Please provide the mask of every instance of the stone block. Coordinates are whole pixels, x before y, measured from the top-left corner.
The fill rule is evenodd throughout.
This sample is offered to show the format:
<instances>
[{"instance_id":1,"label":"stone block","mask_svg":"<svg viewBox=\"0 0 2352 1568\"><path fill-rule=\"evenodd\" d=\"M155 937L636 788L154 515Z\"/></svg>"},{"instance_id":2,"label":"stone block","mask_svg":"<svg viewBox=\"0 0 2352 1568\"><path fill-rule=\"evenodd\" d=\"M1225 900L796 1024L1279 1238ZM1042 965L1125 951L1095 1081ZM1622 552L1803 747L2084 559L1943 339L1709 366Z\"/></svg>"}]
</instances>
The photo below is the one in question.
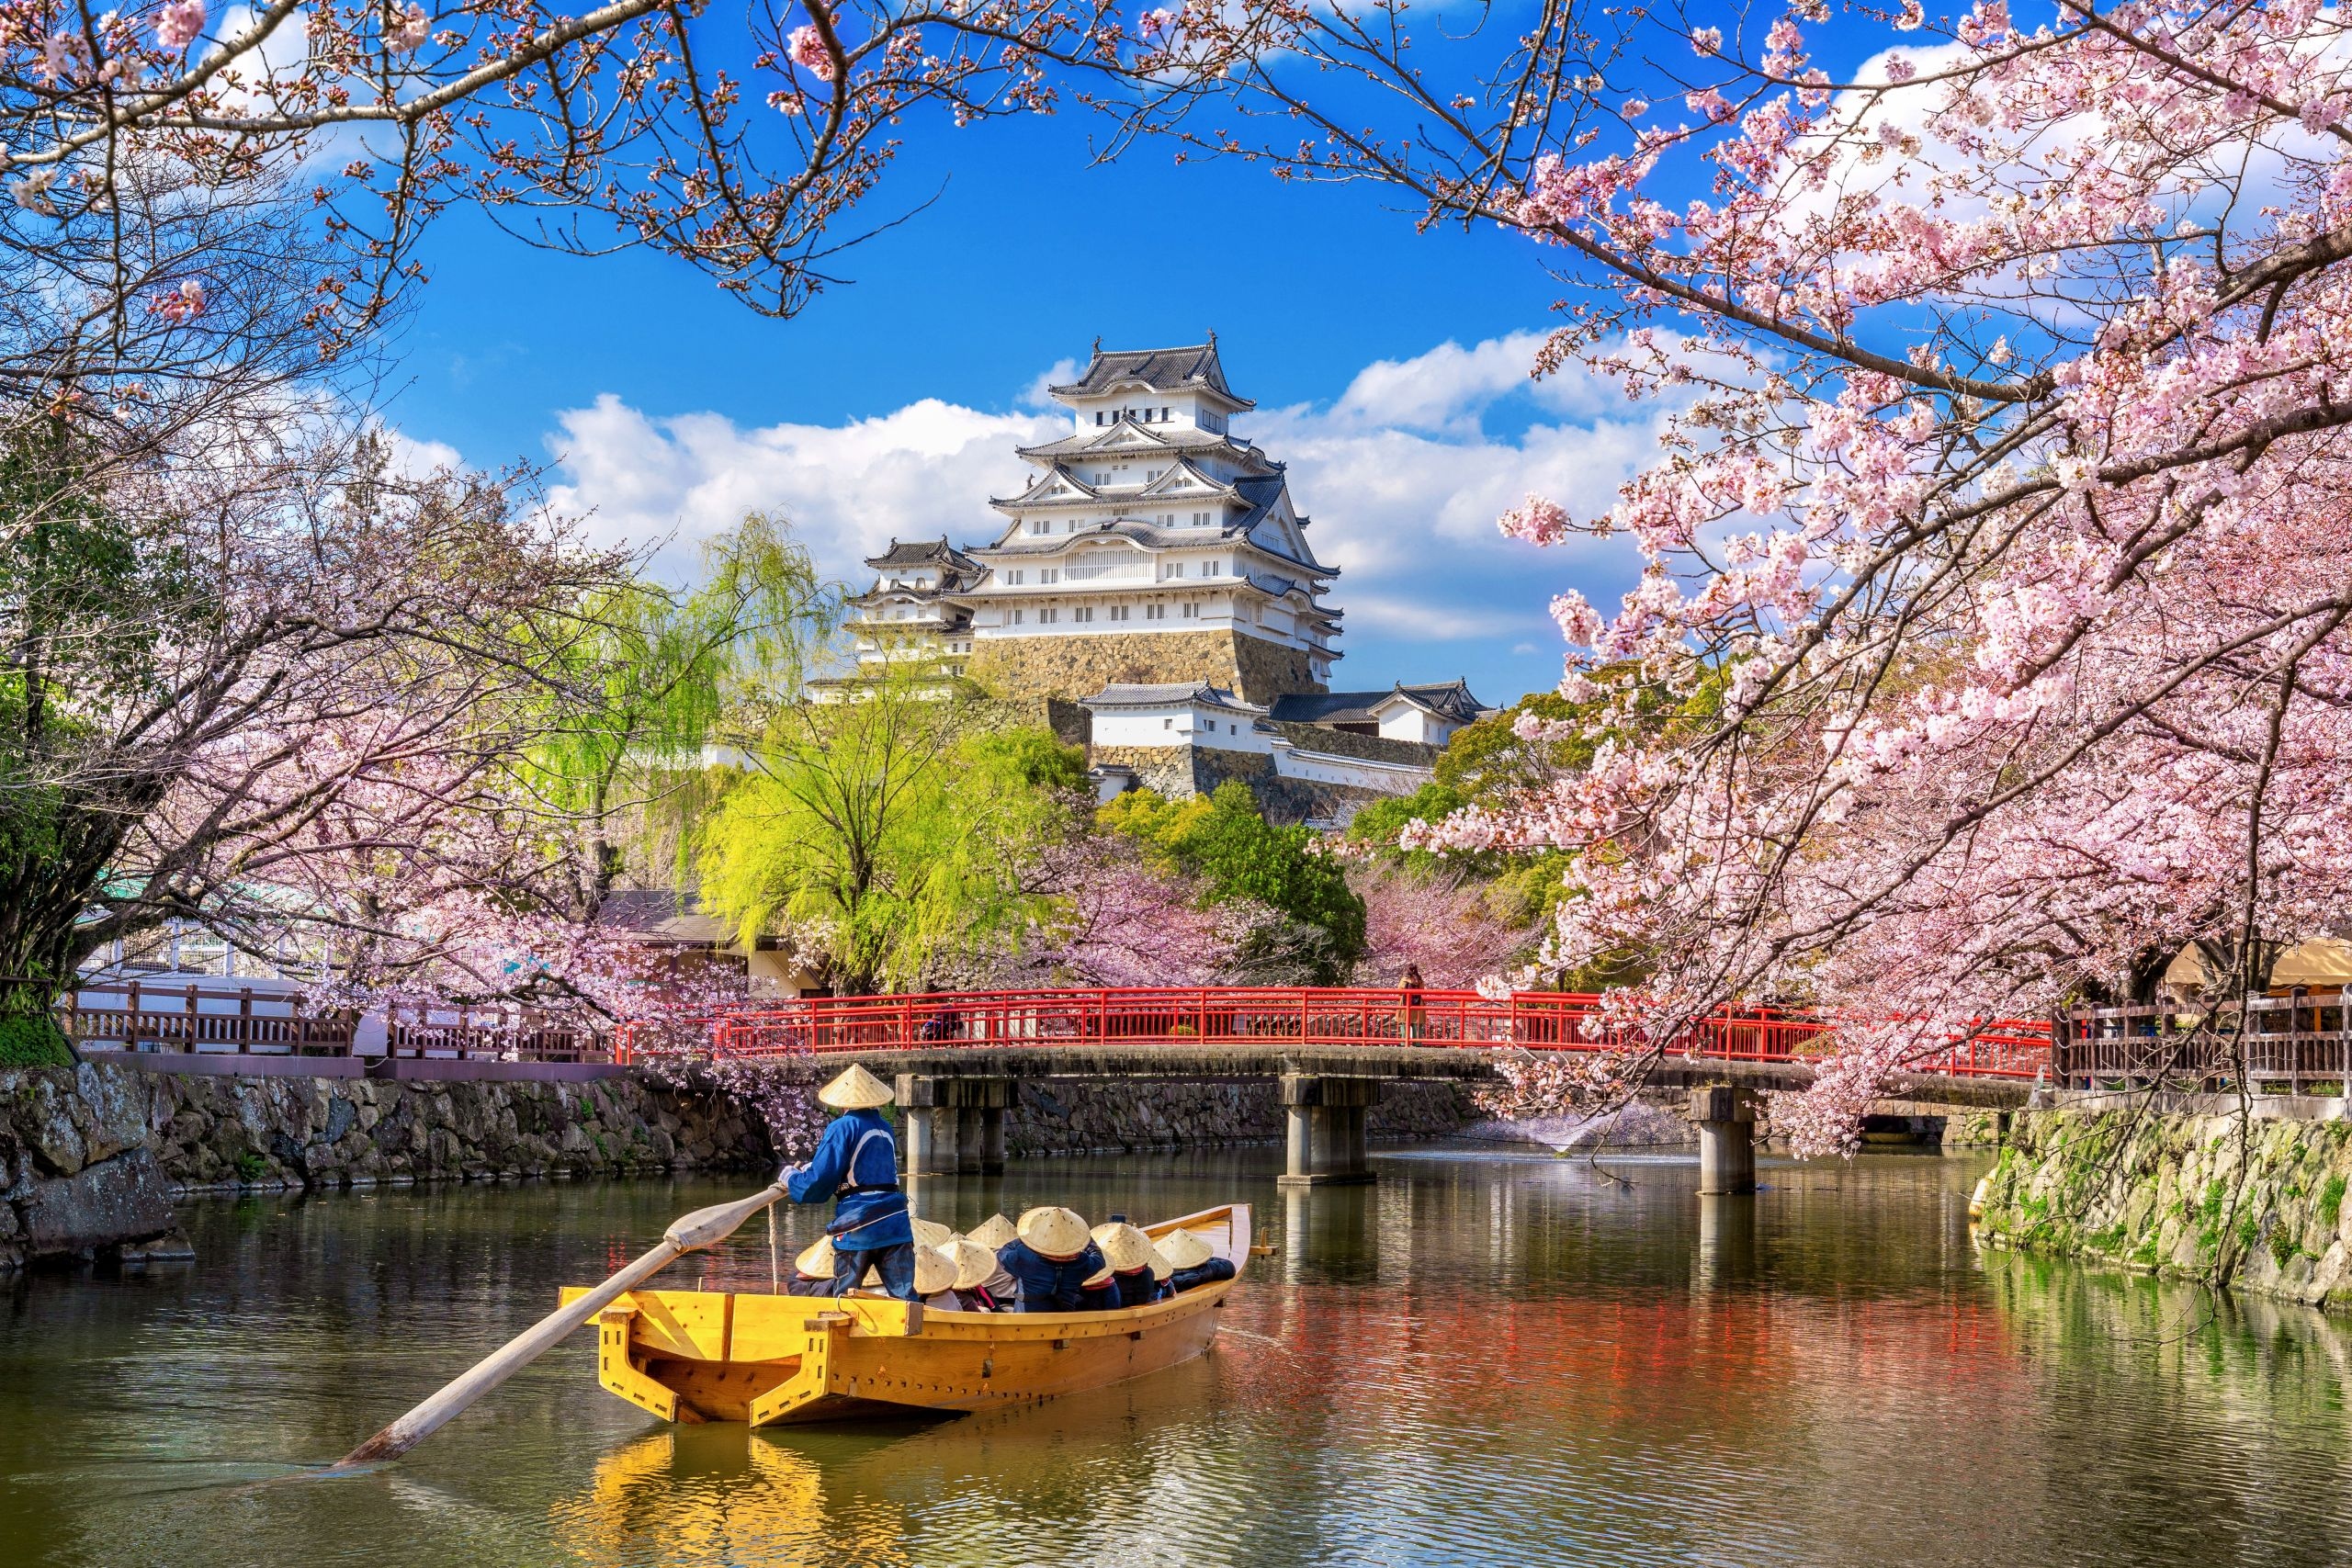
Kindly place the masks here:
<instances>
[{"instance_id":1,"label":"stone block","mask_svg":"<svg viewBox=\"0 0 2352 1568\"><path fill-rule=\"evenodd\" d=\"M73 1175L35 1181L31 1194L18 1204L24 1250L30 1256L55 1255L153 1238L171 1230L174 1221L166 1180L153 1154L143 1146L91 1166Z\"/></svg>"}]
</instances>

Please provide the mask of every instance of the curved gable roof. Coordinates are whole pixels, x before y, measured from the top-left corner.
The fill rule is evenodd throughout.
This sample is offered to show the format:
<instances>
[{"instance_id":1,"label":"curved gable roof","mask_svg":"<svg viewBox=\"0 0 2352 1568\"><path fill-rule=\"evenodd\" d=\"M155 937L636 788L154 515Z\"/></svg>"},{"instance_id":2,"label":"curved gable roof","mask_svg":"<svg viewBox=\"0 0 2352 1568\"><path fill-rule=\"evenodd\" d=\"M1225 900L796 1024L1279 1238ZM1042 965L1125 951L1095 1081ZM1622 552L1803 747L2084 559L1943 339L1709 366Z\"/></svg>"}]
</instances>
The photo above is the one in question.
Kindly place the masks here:
<instances>
[{"instance_id":1,"label":"curved gable roof","mask_svg":"<svg viewBox=\"0 0 2352 1568\"><path fill-rule=\"evenodd\" d=\"M1213 333L1205 344L1166 348L1105 352L1097 341L1089 363L1077 381L1047 389L1056 397L1080 398L1103 395L1122 385L1138 385L1158 391L1206 391L1238 411L1252 408L1255 403L1233 394L1225 378Z\"/></svg>"}]
</instances>

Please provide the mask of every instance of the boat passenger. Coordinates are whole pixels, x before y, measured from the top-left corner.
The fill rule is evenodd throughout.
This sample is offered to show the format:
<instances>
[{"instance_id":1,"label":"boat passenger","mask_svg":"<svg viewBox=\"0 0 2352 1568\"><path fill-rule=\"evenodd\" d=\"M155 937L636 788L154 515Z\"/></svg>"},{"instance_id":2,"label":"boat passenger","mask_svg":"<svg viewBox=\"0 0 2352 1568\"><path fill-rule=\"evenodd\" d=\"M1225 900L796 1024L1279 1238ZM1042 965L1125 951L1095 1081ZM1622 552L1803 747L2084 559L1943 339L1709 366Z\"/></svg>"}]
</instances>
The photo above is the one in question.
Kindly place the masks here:
<instances>
[{"instance_id":1,"label":"boat passenger","mask_svg":"<svg viewBox=\"0 0 2352 1568\"><path fill-rule=\"evenodd\" d=\"M798 1254L794 1260L795 1276L786 1286L785 1294L796 1296L832 1296L835 1292L835 1261L831 1238L823 1238Z\"/></svg>"},{"instance_id":2,"label":"boat passenger","mask_svg":"<svg viewBox=\"0 0 2352 1568\"><path fill-rule=\"evenodd\" d=\"M1201 1285L1234 1278L1237 1270L1234 1262L1217 1256L1211 1242L1191 1230L1179 1230L1160 1239L1160 1247L1173 1269L1170 1282L1171 1293L1179 1294Z\"/></svg>"},{"instance_id":3,"label":"boat passenger","mask_svg":"<svg viewBox=\"0 0 2352 1568\"><path fill-rule=\"evenodd\" d=\"M944 1248L956 1233L945 1224L910 1215L910 1224L913 1240L918 1247Z\"/></svg>"},{"instance_id":4,"label":"boat passenger","mask_svg":"<svg viewBox=\"0 0 2352 1568\"><path fill-rule=\"evenodd\" d=\"M1128 1307L1142 1305L1159 1298L1162 1292L1152 1268L1154 1249L1150 1239L1140 1228L1124 1221L1114 1221L1095 1228L1091 1235L1112 1269L1118 1298L1114 1305Z\"/></svg>"},{"instance_id":5,"label":"boat passenger","mask_svg":"<svg viewBox=\"0 0 2352 1568\"><path fill-rule=\"evenodd\" d=\"M1017 1237L1013 1223L1001 1213L996 1213L967 1234L969 1239L994 1253Z\"/></svg>"},{"instance_id":6,"label":"boat passenger","mask_svg":"<svg viewBox=\"0 0 2352 1568\"><path fill-rule=\"evenodd\" d=\"M1080 1303L1078 1310L1084 1312L1111 1311L1119 1309L1123 1303L1114 1272L1106 1260L1102 1267L1081 1282L1079 1294Z\"/></svg>"},{"instance_id":7,"label":"boat passenger","mask_svg":"<svg viewBox=\"0 0 2352 1568\"><path fill-rule=\"evenodd\" d=\"M915 1300L914 1244L906 1198L898 1179L898 1155L894 1134L876 1108L894 1102L891 1089L861 1066L854 1066L819 1090L819 1100L843 1112L828 1126L809 1164L781 1173L792 1202L834 1201L834 1217L827 1231L835 1249L835 1294L845 1293L872 1269L889 1295L904 1300Z\"/></svg>"},{"instance_id":8,"label":"boat passenger","mask_svg":"<svg viewBox=\"0 0 2352 1568\"><path fill-rule=\"evenodd\" d=\"M958 1268L954 1288L961 1310L979 1312L1009 1312L1014 1309L1016 1288L1011 1276L1003 1269L995 1251L967 1236L954 1237L944 1250Z\"/></svg>"},{"instance_id":9,"label":"boat passenger","mask_svg":"<svg viewBox=\"0 0 2352 1568\"><path fill-rule=\"evenodd\" d=\"M1063 1207L1041 1207L1025 1212L1017 1225L1015 1238L998 1250L999 1260L1016 1285L1017 1310L1024 1313L1083 1311L1081 1292L1084 1283L1106 1266L1100 1250L1093 1243L1082 1217Z\"/></svg>"},{"instance_id":10,"label":"boat passenger","mask_svg":"<svg viewBox=\"0 0 2352 1568\"><path fill-rule=\"evenodd\" d=\"M918 1298L926 1308L945 1311L961 1311L961 1304L953 1289L958 1268L950 1257L937 1247L918 1244L915 1247L914 1286Z\"/></svg>"}]
</instances>

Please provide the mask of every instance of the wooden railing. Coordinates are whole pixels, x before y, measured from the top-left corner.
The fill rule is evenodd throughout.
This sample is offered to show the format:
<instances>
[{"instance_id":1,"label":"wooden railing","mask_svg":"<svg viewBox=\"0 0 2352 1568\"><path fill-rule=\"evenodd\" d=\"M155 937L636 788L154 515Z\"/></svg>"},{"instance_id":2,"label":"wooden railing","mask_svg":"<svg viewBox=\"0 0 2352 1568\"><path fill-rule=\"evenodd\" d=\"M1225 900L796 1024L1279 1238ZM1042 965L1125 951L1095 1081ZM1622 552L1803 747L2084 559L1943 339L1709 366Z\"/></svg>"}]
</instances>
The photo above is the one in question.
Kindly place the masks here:
<instances>
[{"instance_id":1,"label":"wooden railing","mask_svg":"<svg viewBox=\"0 0 2352 1568\"><path fill-rule=\"evenodd\" d=\"M84 984L62 998L58 1019L62 1030L78 1044L100 1049L345 1056L353 1046L353 1025L346 1021L303 1016L287 994L247 987L208 987L197 984L156 985L132 979L116 983ZM88 1005L88 998L121 998Z\"/></svg>"},{"instance_id":2,"label":"wooden railing","mask_svg":"<svg viewBox=\"0 0 2352 1568\"><path fill-rule=\"evenodd\" d=\"M396 1058L440 1057L470 1060L571 1062L605 1062L614 1059L609 1044L594 1034L547 1022L526 1011L455 1005L396 1004L387 1011L386 1054Z\"/></svg>"},{"instance_id":3,"label":"wooden railing","mask_svg":"<svg viewBox=\"0 0 2352 1568\"><path fill-rule=\"evenodd\" d=\"M2168 1002L2075 1010L2060 1020L2053 1076L2066 1087L2088 1089L2156 1086L2211 1091L2245 1087L2249 1093L2352 1095L2352 1019L2338 995L2256 998L2223 1005L2207 1015Z\"/></svg>"},{"instance_id":4,"label":"wooden railing","mask_svg":"<svg viewBox=\"0 0 2352 1568\"><path fill-rule=\"evenodd\" d=\"M305 1015L295 998L281 991L130 980L83 984L61 999L59 1026L80 1046L123 1051L531 1062L605 1062L613 1059L609 1043L595 1034L546 1022L521 1010L434 1004L395 1004L386 1013L383 1051L358 1051L352 1021Z\"/></svg>"}]
</instances>

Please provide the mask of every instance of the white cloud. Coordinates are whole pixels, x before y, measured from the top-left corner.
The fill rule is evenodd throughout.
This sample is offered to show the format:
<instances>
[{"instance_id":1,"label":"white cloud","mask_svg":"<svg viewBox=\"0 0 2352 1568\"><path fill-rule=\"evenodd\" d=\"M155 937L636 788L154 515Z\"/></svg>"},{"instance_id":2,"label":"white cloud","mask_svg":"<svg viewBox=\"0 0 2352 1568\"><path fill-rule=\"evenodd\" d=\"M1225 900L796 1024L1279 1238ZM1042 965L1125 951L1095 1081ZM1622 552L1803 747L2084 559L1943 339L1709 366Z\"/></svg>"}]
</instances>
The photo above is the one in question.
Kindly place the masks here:
<instances>
[{"instance_id":1,"label":"white cloud","mask_svg":"<svg viewBox=\"0 0 2352 1568\"><path fill-rule=\"evenodd\" d=\"M949 536L960 542L989 534L1000 520L987 501L1012 491L1025 468L1012 447L1049 437L1057 423L1041 416L989 414L927 398L884 415L836 426L790 424L748 429L716 412L652 417L606 392L589 408L566 411L546 443L564 479L550 495L559 511L588 513L590 535L605 542L663 547L664 566L681 571L692 562L694 546L757 510L782 515L798 531L828 574L854 579L864 558L886 548L889 540Z\"/></svg>"},{"instance_id":2,"label":"white cloud","mask_svg":"<svg viewBox=\"0 0 2352 1568\"><path fill-rule=\"evenodd\" d=\"M1058 385L1069 385L1077 380L1082 370L1080 364L1072 357L1065 357L1057 361L1031 381L1021 395L1022 406L1042 410L1056 409L1050 389Z\"/></svg>"},{"instance_id":3,"label":"white cloud","mask_svg":"<svg viewBox=\"0 0 2352 1568\"><path fill-rule=\"evenodd\" d=\"M1585 540L1545 552L1500 536L1495 517L1535 491L1586 516L1607 508L1618 483L1655 452L1656 405L1626 405L1611 384L1574 371L1531 387L1526 375L1543 334L1528 332L1363 367L1331 402L1258 411L1238 429L1288 468L1295 503L1313 520L1307 537L1321 559L1341 570L1331 600L1347 613L1341 686L1467 674L1503 701L1545 678L1559 647L1545 613L1551 596L1570 585L1606 604L1631 584L1638 569L1628 547ZM1061 413L990 412L930 399L848 424L744 427L717 412L653 416L608 392L589 407L564 412L548 443L563 480L552 491L560 509L591 513L590 531L605 540L662 547L666 570L683 574L696 541L732 525L749 509L778 513L799 529L826 573L863 583L862 560L895 537L989 541L1004 525L987 501L1012 492L1030 470L1012 450L1065 430ZM1077 374L1067 360L1032 382L1023 395ZM1228 368L1247 390L1247 365L1228 348ZM1533 419L1512 434L1487 428L1489 412L1502 427Z\"/></svg>"}]
</instances>

